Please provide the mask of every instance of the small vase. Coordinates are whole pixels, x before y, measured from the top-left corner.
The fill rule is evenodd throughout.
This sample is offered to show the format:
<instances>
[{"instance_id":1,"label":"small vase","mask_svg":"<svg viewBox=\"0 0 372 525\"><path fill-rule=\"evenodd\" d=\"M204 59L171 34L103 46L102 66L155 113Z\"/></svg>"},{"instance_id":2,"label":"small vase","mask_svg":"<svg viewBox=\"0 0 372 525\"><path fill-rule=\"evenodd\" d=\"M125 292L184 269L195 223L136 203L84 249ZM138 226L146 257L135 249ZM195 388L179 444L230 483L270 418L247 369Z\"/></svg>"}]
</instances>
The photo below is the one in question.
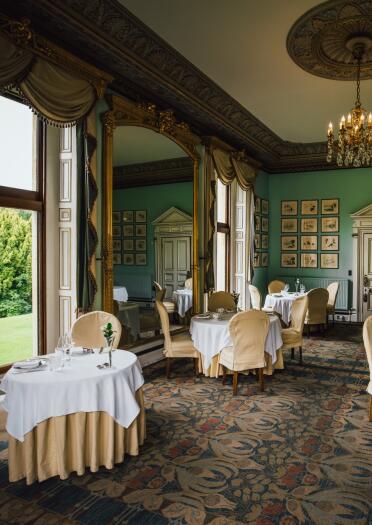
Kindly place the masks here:
<instances>
[{"instance_id":1,"label":"small vase","mask_svg":"<svg viewBox=\"0 0 372 525\"><path fill-rule=\"evenodd\" d=\"M109 349L109 367L112 368L112 346L110 346Z\"/></svg>"}]
</instances>

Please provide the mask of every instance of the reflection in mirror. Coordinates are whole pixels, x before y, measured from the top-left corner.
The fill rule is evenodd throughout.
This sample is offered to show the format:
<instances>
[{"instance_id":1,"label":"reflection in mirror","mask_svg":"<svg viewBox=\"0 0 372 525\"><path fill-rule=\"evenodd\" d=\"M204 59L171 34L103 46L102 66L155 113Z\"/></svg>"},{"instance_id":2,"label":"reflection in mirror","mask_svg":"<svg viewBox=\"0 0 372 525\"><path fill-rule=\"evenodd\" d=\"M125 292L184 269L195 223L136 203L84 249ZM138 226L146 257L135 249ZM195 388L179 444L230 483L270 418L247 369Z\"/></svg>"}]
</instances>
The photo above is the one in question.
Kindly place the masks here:
<instances>
[{"instance_id":1,"label":"reflection in mirror","mask_svg":"<svg viewBox=\"0 0 372 525\"><path fill-rule=\"evenodd\" d=\"M172 331L186 323L191 313L192 299L191 265L192 257L193 169L193 162L177 144L166 137L146 128L131 126L119 126L114 130L113 145L113 217L114 311L123 326L120 348L140 344L161 334L160 318L155 307L155 299L162 300L168 312Z\"/></svg>"}]
</instances>

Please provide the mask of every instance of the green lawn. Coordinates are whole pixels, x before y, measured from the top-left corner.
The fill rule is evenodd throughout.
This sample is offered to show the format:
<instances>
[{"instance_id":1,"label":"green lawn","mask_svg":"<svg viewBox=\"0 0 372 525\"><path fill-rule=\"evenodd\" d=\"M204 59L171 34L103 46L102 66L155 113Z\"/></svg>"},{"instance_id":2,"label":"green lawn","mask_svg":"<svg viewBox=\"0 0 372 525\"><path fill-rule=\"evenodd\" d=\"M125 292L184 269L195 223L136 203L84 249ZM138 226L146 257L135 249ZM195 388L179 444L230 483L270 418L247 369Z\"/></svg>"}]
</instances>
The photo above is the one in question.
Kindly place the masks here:
<instances>
[{"instance_id":1,"label":"green lawn","mask_svg":"<svg viewBox=\"0 0 372 525\"><path fill-rule=\"evenodd\" d=\"M27 314L23 315L4 318L0 318L0 365L11 363L15 361L24 359L32 356L32 314Z\"/></svg>"}]
</instances>

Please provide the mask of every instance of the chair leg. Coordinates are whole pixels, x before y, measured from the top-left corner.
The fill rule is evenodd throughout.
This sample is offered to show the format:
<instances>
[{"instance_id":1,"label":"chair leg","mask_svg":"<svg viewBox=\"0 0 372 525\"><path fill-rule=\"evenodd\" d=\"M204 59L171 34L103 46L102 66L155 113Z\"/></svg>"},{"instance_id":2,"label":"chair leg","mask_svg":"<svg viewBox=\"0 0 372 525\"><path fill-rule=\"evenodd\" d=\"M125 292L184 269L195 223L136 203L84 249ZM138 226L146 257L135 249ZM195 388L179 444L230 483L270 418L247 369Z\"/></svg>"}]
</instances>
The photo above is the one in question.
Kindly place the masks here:
<instances>
[{"instance_id":1,"label":"chair leg","mask_svg":"<svg viewBox=\"0 0 372 525\"><path fill-rule=\"evenodd\" d=\"M222 384L225 385L226 385L226 367L222 365L221 364L223 377L222 380Z\"/></svg>"},{"instance_id":2,"label":"chair leg","mask_svg":"<svg viewBox=\"0 0 372 525\"><path fill-rule=\"evenodd\" d=\"M260 368L259 371L259 375L260 391L263 392L264 392L264 377L263 368Z\"/></svg>"},{"instance_id":3,"label":"chair leg","mask_svg":"<svg viewBox=\"0 0 372 525\"><path fill-rule=\"evenodd\" d=\"M168 380L170 378L171 366L171 358L167 358L166 361L166 376Z\"/></svg>"},{"instance_id":4,"label":"chair leg","mask_svg":"<svg viewBox=\"0 0 372 525\"><path fill-rule=\"evenodd\" d=\"M307 328L307 337L310 338L310 326L308 323Z\"/></svg>"},{"instance_id":5,"label":"chair leg","mask_svg":"<svg viewBox=\"0 0 372 525\"><path fill-rule=\"evenodd\" d=\"M302 346L299 347L299 351L300 361L299 359L300 364L303 364L302 357Z\"/></svg>"},{"instance_id":6,"label":"chair leg","mask_svg":"<svg viewBox=\"0 0 372 525\"><path fill-rule=\"evenodd\" d=\"M193 358L194 362L194 366L195 374L198 378L199 375L199 359L197 358Z\"/></svg>"},{"instance_id":7,"label":"chair leg","mask_svg":"<svg viewBox=\"0 0 372 525\"><path fill-rule=\"evenodd\" d=\"M294 357L294 348L291 348L291 358L293 361Z\"/></svg>"},{"instance_id":8,"label":"chair leg","mask_svg":"<svg viewBox=\"0 0 372 525\"><path fill-rule=\"evenodd\" d=\"M369 414L369 421L371 421L372 423L372 395L370 395L370 399Z\"/></svg>"},{"instance_id":9,"label":"chair leg","mask_svg":"<svg viewBox=\"0 0 372 525\"><path fill-rule=\"evenodd\" d=\"M233 373L233 395L236 396L238 391L238 373L239 372L235 371Z\"/></svg>"}]
</instances>

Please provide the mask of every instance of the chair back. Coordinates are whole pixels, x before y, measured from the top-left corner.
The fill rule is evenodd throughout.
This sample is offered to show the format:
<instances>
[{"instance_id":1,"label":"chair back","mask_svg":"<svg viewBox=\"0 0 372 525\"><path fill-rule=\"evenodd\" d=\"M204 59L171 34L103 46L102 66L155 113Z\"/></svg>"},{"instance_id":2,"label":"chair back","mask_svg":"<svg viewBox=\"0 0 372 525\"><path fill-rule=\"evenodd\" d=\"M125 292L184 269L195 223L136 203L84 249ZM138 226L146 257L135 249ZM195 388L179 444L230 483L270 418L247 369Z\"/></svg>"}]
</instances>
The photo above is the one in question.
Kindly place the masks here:
<instances>
[{"instance_id":1,"label":"chair back","mask_svg":"<svg viewBox=\"0 0 372 525\"><path fill-rule=\"evenodd\" d=\"M171 346L171 340L169 320L168 312L162 302L156 300L155 304L158 312L160 316L160 321L163 333L165 350L170 350Z\"/></svg>"},{"instance_id":2,"label":"chair back","mask_svg":"<svg viewBox=\"0 0 372 525\"><path fill-rule=\"evenodd\" d=\"M233 342L234 366L234 370L241 370L255 368L262 368L265 364L264 351L266 338L268 333L270 322L268 315L262 311L254 310L248 310L237 314L230 320L229 327L230 335Z\"/></svg>"},{"instance_id":3,"label":"chair back","mask_svg":"<svg viewBox=\"0 0 372 525\"><path fill-rule=\"evenodd\" d=\"M339 287L339 282L336 281L328 285L327 289L329 294L328 303L327 307L334 309L337 298Z\"/></svg>"},{"instance_id":4,"label":"chair back","mask_svg":"<svg viewBox=\"0 0 372 525\"><path fill-rule=\"evenodd\" d=\"M208 310L212 312L216 312L220 308L224 308L228 310L235 310L235 303L233 298L231 294L227 292L223 291L219 291L211 294L208 301Z\"/></svg>"},{"instance_id":5,"label":"chair back","mask_svg":"<svg viewBox=\"0 0 372 525\"><path fill-rule=\"evenodd\" d=\"M105 347L107 344L102 332L102 326L108 323L111 323L113 328L114 334L113 348L117 348L120 341L122 331L122 327L120 322L113 314L101 311L94 311L83 315L74 322L71 329L71 336L74 346L81 346L87 348L92 348Z\"/></svg>"},{"instance_id":6,"label":"chair back","mask_svg":"<svg viewBox=\"0 0 372 525\"><path fill-rule=\"evenodd\" d=\"M166 293L166 289L161 287L160 284L155 281L152 283L154 284L155 292L155 301L158 301L163 302Z\"/></svg>"},{"instance_id":7,"label":"chair back","mask_svg":"<svg viewBox=\"0 0 372 525\"><path fill-rule=\"evenodd\" d=\"M292 305L291 314L291 327L297 331L302 335L305 320L308 307L308 299L307 295L295 299Z\"/></svg>"},{"instance_id":8,"label":"chair back","mask_svg":"<svg viewBox=\"0 0 372 525\"><path fill-rule=\"evenodd\" d=\"M185 288L191 290L192 290L192 278L188 278L187 280L186 278L185 284Z\"/></svg>"},{"instance_id":9,"label":"chair back","mask_svg":"<svg viewBox=\"0 0 372 525\"><path fill-rule=\"evenodd\" d=\"M372 395L372 314L365 321L363 327L363 340L366 352L370 373L370 382L368 388L367 386L367 391Z\"/></svg>"},{"instance_id":10,"label":"chair back","mask_svg":"<svg viewBox=\"0 0 372 525\"><path fill-rule=\"evenodd\" d=\"M279 293L284 289L285 285L286 284L282 281L278 280L272 280L268 285L268 293L270 294L275 293Z\"/></svg>"},{"instance_id":11,"label":"chair back","mask_svg":"<svg viewBox=\"0 0 372 525\"><path fill-rule=\"evenodd\" d=\"M251 301L251 307L256 310L261 310L262 301L261 294L259 290L256 286L250 284L249 286L249 290Z\"/></svg>"},{"instance_id":12,"label":"chair back","mask_svg":"<svg viewBox=\"0 0 372 525\"><path fill-rule=\"evenodd\" d=\"M311 290L307 293L308 301L308 307L307 314L305 319L305 323L310 324L325 324L327 317L327 304L329 295L327 290L323 288L316 288Z\"/></svg>"}]
</instances>

